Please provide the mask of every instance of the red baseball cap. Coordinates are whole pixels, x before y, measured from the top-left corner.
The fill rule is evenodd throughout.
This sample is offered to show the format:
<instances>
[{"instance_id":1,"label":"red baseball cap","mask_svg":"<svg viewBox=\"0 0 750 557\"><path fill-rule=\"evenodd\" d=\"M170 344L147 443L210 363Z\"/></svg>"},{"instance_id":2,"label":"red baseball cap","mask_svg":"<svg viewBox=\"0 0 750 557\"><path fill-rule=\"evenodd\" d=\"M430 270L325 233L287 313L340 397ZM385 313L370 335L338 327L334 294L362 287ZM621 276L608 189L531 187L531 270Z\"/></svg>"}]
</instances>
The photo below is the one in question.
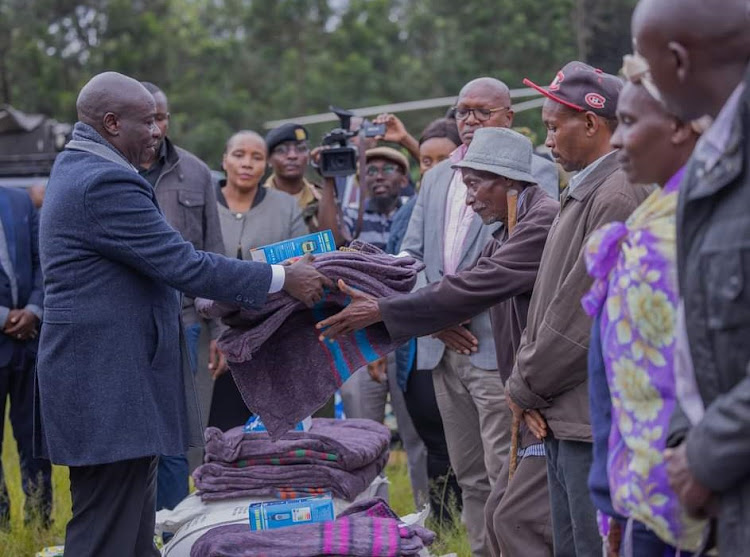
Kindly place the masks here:
<instances>
[{"instance_id":1,"label":"red baseball cap","mask_svg":"<svg viewBox=\"0 0 750 557\"><path fill-rule=\"evenodd\" d=\"M583 112L589 111L608 119L616 118L616 108L620 92L623 86L622 80L616 76L605 73L601 70L579 61L571 61L560 70L547 88L542 87L526 79L522 80L524 84L535 89L547 97L572 109Z\"/></svg>"}]
</instances>

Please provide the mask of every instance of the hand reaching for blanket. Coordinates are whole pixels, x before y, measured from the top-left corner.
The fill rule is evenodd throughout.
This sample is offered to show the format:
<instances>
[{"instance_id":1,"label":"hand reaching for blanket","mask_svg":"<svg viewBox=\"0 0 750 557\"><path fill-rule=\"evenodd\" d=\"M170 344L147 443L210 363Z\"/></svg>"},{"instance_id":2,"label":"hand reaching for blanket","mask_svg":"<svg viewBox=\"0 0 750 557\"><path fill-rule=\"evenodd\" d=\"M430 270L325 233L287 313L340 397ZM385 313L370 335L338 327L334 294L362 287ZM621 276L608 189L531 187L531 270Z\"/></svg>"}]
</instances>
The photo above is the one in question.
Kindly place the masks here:
<instances>
[{"instance_id":1,"label":"hand reaching for blanket","mask_svg":"<svg viewBox=\"0 0 750 557\"><path fill-rule=\"evenodd\" d=\"M303 302L306 306L311 307L323 298L324 288L333 288L334 284L332 280L326 277L316 270L312 263L314 258L310 253L293 263L285 267L285 277L283 289L291 296Z\"/></svg>"},{"instance_id":2,"label":"hand reaching for blanket","mask_svg":"<svg viewBox=\"0 0 750 557\"><path fill-rule=\"evenodd\" d=\"M378 303L375 298L347 285L343 280L338 280L338 286L340 291L346 294L351 298L351 302L340 312L318 323L315 327L321 331L320 340L323 341L328 338L333 340L376 323L382 320Z\"/></svg>"}]
</instances>

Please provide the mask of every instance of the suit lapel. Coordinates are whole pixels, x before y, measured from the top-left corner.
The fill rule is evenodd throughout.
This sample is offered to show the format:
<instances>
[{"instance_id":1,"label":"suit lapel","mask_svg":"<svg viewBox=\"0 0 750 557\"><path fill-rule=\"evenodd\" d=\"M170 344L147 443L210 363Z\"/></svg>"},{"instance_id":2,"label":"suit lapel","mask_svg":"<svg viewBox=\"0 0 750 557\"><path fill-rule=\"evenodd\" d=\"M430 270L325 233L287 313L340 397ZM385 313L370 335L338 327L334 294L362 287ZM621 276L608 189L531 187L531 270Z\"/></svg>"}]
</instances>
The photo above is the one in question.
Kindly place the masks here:
<instances>
[{"instance_id":1,"label":"suit lapel","mask_svg":"<svg viewBox=\"0 0 750 557\"><path fill-rule=\"evenodd\" d=\"M441 176L435 180L435 205L438 210L436 215L424 215L429 218L434 218L434 232L437 236L438 253L435 255L438 259L438 268L442 273L444 269L445 230L446 223L445 218L448 200L448 195L454 172L451 168L449 163L442 170L446 175L445 179ZM437 167L434 171L438 171Z\"/></svg>"}]
</instances>

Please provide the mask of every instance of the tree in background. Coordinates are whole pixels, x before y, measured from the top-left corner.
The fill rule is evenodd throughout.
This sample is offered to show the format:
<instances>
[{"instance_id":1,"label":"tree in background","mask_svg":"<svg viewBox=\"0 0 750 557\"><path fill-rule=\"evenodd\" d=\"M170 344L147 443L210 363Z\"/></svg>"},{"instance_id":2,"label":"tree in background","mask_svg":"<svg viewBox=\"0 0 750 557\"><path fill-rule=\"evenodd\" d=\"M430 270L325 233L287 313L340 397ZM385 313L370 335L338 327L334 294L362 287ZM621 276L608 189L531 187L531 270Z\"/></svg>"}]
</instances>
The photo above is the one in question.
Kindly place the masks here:
<instances>
[{"instance_id":1,"label":"tree in background","mask_svg":"<svg viewBox=\"0 0 750 557\"><path fill-rule=\"evenodd\" d=\"M171 132L178 142L217 166L226 139L235 129L252 128L261 131L263 121L326 111L329 104L354 107L456 94L463 83L479 75L493 75L517 88L525 76L545 83L564 62L580 57L611 72L619 68L622 54L629 50L629 19L635 0L467 0L459 3L443 0L0 0L0 100L30 112L43 112L63 121L74 121L75 93L93 74L111 69L157 83L168 92L173 116ZM416 133L443 110L404 113L404 122ZM523 114L517 123L540 130L538 114ZM321 136L328 127L313 127L313 137Z\"/></svg>"}]
</instances>

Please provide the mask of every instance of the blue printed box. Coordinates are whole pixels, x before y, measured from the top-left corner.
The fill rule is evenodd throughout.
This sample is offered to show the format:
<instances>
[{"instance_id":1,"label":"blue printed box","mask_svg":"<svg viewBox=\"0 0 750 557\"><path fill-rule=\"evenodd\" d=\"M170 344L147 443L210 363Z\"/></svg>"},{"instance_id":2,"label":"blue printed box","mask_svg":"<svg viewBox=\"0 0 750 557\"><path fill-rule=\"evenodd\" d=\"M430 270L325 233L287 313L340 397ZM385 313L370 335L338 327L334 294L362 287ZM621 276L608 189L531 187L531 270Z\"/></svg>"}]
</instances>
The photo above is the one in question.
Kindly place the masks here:
<instances>
[{"instance_id":1,"label":"blue printed box","mask_svg":"<svg viewBox=\"0 0 750 557\"><path fill-rule=\"evenodd\" d=\"M294 257L302 256L308 253L317 254L331 252L336 250L333 234L330 230L326 230L261 247L250 251L250 256L253 261L264 262L270 264L277 264Z\"/></svg>"},{"instance_id":2,"label":"blue printed box","mask_svg":"<svg viewBox=\"0 0 750 557\"><path fill-rule=\"evenodd\" d=\"M282 528L286 527L334 520L333 499L328 496L293 499L284 501L269 501L258 503L254 503L249 506L249 515L250 529L254 531Z\"/></svg>"}]
</instances>

